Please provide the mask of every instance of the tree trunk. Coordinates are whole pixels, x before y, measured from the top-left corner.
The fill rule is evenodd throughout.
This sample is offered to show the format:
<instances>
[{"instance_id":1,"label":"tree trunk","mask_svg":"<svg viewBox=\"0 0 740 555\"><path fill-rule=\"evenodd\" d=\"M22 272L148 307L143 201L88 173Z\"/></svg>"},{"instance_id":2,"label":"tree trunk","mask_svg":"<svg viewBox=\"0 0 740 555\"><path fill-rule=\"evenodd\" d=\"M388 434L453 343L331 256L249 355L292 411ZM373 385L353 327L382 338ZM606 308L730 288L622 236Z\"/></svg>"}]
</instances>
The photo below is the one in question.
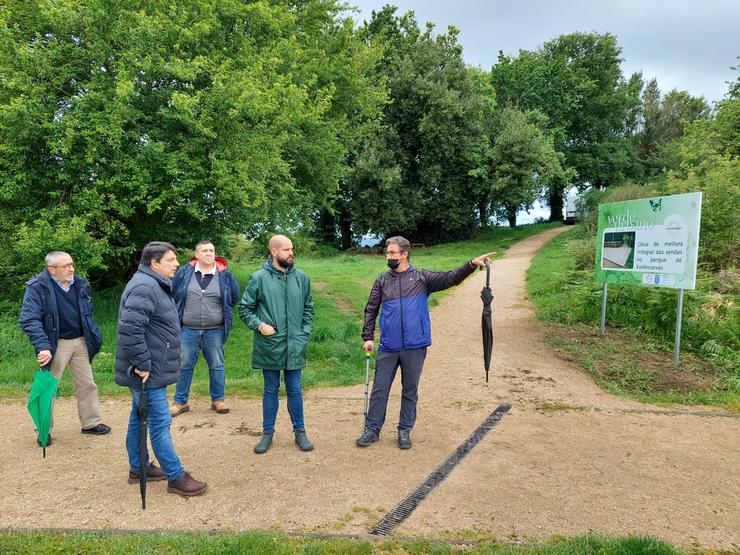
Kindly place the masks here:
<instances>
[{"instance_id":1,"label":"tree trunk","mask_svg":"<svg viewBox=\"0 0 740 555\"><path fill-rule=\"evenodd\" d=\"M553 184L549 186L548 195L548 202L550 210L549 222L558 222L563 221L563 206L564 202L563 193L564 191L562 186L558 184Z\"/></svg>"},{"instance_id":2,"label":"tree trunk","mask_svg":"<svg viewBox=\"0 0 740 555\"><path fill-rule=\"evenodd\" d=\"M347 207L343 204L338 219L338 223L340 230L340 250L346 250L352 247L352 241L351 216Z\"/></svg>"},{"instance_id":3,"label":"tree trunk","mask_svg":"<svg viewBox=\"0 0 740 555\"><path fill-rule=\"evenodd\" d=\"M479 200L478 204L480 223L480 227L486 227L488 224L487 199L483 200Z\"/></svg>"},{"instance_id":4,"label":"tree trunk","mask_svg":"<svg viewBox=\"0 0 740 555\"><path fill-rule=\"evenodd\" d=\"M508 224L509 222L509 226L513 228L516 227L516 215L517 211L515 207L507 207L506 209Z\"/></svg>"}]
</instances>

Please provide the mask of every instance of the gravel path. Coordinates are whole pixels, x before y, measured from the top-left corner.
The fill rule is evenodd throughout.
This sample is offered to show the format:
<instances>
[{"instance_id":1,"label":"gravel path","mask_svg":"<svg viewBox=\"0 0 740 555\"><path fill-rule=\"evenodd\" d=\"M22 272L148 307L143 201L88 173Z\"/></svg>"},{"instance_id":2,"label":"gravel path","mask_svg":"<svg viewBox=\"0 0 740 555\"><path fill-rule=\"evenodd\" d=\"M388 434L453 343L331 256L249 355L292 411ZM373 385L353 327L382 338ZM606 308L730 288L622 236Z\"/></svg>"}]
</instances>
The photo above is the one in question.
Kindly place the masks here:
<instances>
[{"instance_id":1,"label":"gravel path","mask_svg":"<svg viewBox=\"0 0 740 555\"><path fill-rule=\"evenodd\" d=\"M196 399L192 411L174 419L172 430L177 450L189 472L210 484L205 496L189 499L166 493L166 483L150 483L146 512L140 509L138 487L126 485L127 466L124 443L129 407L126 397L103 399L104 421L114 428L107 437L81 436L73 399L58 400L53 444L42 459L22 400L1 402L0 469L8 484L0 500L0 528L56 528L237 531L257 528L297 532L364 533L410 492L501 403L511 403L512 409L394 533L404 535L494 537L503 542L525 542L584 533L653 535L685 547L740 549L740 420L697 407L664 409L616 398L598 388L592 379L568 363L550 355L525 293L524 274L538 248L563 228L542 233L515 245L493 264L495 347L490 383L484 381L480 333L480 291L486 275L480 271L444 298L432 313L434 335L422 380L413 450L400 451L394 441L401 389L395 384L381 441L362 451L353 444L362 427L363 386L315 390L306 395L306 424L317 449L303 454L294 446L283 399L273 448L261 457L251 452L260 430L261 400L230 398L231 414L217 415L209 410L208 399Z\"/></svg>"}]
</instances>

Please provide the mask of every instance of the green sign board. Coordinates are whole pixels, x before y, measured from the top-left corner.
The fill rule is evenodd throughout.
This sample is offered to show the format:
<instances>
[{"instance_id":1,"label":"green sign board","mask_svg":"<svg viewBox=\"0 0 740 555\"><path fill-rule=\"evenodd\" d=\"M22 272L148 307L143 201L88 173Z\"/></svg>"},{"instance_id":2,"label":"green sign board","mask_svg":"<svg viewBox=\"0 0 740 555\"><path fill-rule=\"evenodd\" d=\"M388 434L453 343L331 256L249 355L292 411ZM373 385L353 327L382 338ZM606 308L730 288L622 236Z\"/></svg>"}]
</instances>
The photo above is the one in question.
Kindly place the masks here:
<instances>
[{"instance_id":1,"label":"green sign board","mask_svg":"<svg viewBox=\"0 0 740 555\"><path fill-rule=\"evenodd\" d=\"M694 290L695 286L701 212L701 192L634 200L600 205L596 249L596 280L605 283L633 284Z\"/></svg>"}]
</instances>

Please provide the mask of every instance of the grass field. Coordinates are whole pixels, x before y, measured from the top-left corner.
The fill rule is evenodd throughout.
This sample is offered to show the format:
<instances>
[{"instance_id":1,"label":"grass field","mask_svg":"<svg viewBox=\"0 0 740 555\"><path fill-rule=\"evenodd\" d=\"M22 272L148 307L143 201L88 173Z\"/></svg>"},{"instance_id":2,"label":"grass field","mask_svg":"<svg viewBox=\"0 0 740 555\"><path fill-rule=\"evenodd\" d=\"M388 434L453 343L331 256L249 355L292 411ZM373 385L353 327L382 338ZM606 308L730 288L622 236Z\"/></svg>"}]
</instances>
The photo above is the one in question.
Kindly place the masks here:
<instances>
[{"instance_id":1,"label":"grass field","mask_svg":"<svg viewBox=\"0 0 740 555\"><path fill-rule=\"evenodd\" d=\"M530 546L503 545L491 542L459 543L427 540L409 541L371 541L358 539L302 537L262 532L211 535L202 533L162 534L121 534L103 535L84 533L19 532L15 533L0 533L0 553L45 554L49 553L72 554L113 554L148 553L167 554L196 553L200 555L213 554L307 555L330 554L364 555L375 554L398 554L439 555L462 552L475 555L670 555L683 552L660 540L639 537L607 538L594 535L586 535L573 538L556 538L545 544Z\"/></svg>"},{"instance_id":2,"label":"grass field","mask_svg":"<svg viewBox=\"0 0 740 555\"><path fill-rule=\"evenodd\" d=\"M315 305L314 329L309 346L308 364L303 379L304 388L357 384L364 380L364 358L360 336L363 310L373 279L387 268L383 255L340 255L322 258L303 257L299 251L296 255L297 266L306 271L312 281ZM446 244L412 251L411 264L433 270L449 270L471 258L489 251L497 251L501 256L515 242L559 224L542 224L507 228L492 228L471 241ZM15 397L30 390L35 364L34 351L17 323L19 304L5 304L0 320L0 396ZM236 317L225 351L227 395L253 396L262 395L262 373L251 368L252 332ZM129 393L114 383L114 362L117 313L121 289L94 293L95 316L105 338L102 349L93 362L94 374L102 396ZM207 368L201 356L197 366L191 392L205 396L208 392ZM232 270L243 288L252 272L260 268L262 261L232 265ZM61 395L72 395L72 384L66 372L60 386ZM440 293L429 301L434 305ZM180 261L184 262L188 255L180 255Z\"/></svg>"}]
</instances>

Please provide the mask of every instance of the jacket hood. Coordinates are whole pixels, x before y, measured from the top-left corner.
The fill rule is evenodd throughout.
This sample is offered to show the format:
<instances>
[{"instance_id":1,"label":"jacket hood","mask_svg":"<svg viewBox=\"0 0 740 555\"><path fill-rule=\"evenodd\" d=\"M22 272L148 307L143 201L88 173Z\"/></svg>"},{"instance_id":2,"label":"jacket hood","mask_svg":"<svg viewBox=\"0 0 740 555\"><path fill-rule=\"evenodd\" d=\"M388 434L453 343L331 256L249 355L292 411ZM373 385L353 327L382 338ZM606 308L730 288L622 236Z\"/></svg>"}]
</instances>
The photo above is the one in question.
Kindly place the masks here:
<instances>
[{"instance_id":1,"label":"jacket hood","mask_svg":"<svg viewBox=\"0 0 740 555\"><path fill-rule=\"evenodd\" d=\"M279 275L288 274L293 273L295 269L295 265L290 267L287 272L283 272L275 267L271 257L268 257L263 266L266 271Z\"/></svg>"},{"instance_id":2,"label":"jacket hood","mask_svg":"<svg viewBox=\"0 0 740 555\"><path fill-rule=\"evenodd\" d=\"M217 255L215 258L216 267L218 271L223 271L228 268L228 263L226 259ZM188 262L190 266L194 268L197 263L197 259L194 257Z\"/></svg>"},{"instance_id":3,"label":"jacket hood","mask_svg":"<svg viewBox=\"0 0 740 555\"><path fill-rule=\"evenodd\" d=\"M172 282L159 274L146 265L140 264L138 268L138 271L151 277L157 281L162 288L171 293L172 287Z\"/></svg>"}]
</instances>

